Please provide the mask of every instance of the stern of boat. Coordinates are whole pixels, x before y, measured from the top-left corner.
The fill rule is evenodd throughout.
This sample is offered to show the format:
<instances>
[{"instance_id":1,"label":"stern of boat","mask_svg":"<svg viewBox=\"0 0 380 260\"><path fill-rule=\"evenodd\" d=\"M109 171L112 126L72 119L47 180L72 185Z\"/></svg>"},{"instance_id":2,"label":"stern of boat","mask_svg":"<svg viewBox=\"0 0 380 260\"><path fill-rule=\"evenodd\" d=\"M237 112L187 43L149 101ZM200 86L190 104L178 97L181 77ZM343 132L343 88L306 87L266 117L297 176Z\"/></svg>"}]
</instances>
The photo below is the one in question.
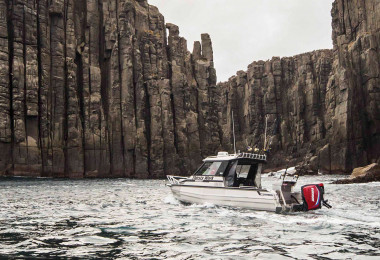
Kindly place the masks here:
<instances>
[{"instance_id":1,"label":"stern of boat","mask_svg":"<svg viewBox=\"0 0 380 260\"><path fill-rule=\"evenodd\" d=\"M283 181L281 187L274 189L277 194L280 203L282 208L282 212L291 212L308 211L321 209L323 205L324 206L331 209L331 205L329 205L327 200L324 199L324 194L325 190L324 188L324 184L310 184L302 186L300 192L294 192L293 189L297 181Z\"/></svg>"}]
</instances>

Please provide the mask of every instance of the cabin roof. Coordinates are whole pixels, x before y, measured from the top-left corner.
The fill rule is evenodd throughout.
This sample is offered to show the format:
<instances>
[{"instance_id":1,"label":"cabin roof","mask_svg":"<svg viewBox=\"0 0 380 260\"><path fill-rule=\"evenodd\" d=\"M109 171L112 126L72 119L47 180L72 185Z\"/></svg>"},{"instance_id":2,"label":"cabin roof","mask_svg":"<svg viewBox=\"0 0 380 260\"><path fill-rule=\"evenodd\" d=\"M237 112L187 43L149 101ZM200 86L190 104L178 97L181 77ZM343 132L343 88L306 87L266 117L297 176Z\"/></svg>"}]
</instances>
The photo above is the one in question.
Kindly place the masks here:
<instances>
[{"instance_id":1,"label":"cabin roof","mask_svg":"<svg viewBox=\"0 0 380 260\"><path fill-rule=\"evenodd\" d=\"M239 159L251 159L257 161L266 162L267 157L265 154L247 153L228 154L227 152L219 152L217 156L212 156L208 157L203 160L204 162L217 161L229 161Z\"/></svg>"}]
</instances>

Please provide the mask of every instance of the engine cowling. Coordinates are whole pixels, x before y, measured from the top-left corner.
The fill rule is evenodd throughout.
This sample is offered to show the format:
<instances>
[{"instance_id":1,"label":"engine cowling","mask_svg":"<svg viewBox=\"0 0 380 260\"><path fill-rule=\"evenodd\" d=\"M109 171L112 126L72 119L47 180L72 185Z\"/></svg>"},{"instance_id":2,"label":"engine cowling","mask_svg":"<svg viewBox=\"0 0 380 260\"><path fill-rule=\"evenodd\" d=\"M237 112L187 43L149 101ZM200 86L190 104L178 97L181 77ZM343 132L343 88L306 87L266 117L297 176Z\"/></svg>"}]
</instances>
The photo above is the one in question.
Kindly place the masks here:
<instances>
[{"instance_id":1,"label":"engine cowling","mask_svg":"<svg viewBox=\"0 0 380 260\"><path fill-rule=\"evenodd\" d=\"M302 196L304 205L304 210L307 211L320 209L322 206L324 191L324 185L322 184L313 184L309 185L306 185L301 187Z\"/></svg>"},{"instance_id":2,"label":"engine cowling","mask_svg":"<svg viewBox=\"0 0 380 260\"><path fill-rule=\"evenodd\" d=\"M326 206L327 208L331 208L331 206L327 203L328 201L324 199L324 185L322 184L309 184L301 187L301 191L303 202L303 204L295 205L293 206L293 210L296 211L307 211L321 209L322 205Z\"/></svg>"}]
</instances>

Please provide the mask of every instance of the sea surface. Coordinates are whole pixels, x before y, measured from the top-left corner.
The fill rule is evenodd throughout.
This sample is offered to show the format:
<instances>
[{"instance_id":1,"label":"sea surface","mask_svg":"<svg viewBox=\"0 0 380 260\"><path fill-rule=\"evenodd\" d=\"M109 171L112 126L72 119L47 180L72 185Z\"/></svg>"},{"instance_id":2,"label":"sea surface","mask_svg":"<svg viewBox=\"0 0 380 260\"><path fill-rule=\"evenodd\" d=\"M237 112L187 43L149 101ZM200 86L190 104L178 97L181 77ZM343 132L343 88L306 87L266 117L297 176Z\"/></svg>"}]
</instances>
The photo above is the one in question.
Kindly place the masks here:
<instances>
[{"instance_id":1,"label":"sea surface","mask_svg":"<svg viewBox=\"0 0 380 260\"><path fill-rule=\"evenodd\" d=\"M115 259L288 259L380 259L380 183L341 185L328 184L340 176L318 176L314 177L301 177L299 184L326 182L326 197L334 208L305 213L279 214L222 207L209 204L184 206L174 199L164 180L128 180L124 179L104 180L67 180L18 178L0 179L0 259ZM263 177L263 185L269 187L280 180L274 177Z\"/></svg>"}]
</instances>

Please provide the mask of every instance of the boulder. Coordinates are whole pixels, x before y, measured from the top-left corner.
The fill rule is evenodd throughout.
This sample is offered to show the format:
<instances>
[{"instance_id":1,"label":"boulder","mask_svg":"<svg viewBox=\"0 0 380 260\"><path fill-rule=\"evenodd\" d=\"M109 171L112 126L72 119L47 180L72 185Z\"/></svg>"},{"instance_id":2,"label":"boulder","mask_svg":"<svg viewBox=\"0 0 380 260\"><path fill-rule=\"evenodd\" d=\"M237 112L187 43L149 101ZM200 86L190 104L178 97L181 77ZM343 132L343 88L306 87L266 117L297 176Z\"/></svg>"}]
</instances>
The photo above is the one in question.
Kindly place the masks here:
<instances>
[{"instance_id":1,"label":"boulder","mask_svg":"<svg viewBox=\"0 0 380 260\"><path fill-rule=\"evenodd\" d=\"M380 181L380 165L376 163L364 167L356 168L355 168L350 177L346 179L340 180L333 182L335 184L344 184L361 183L365 183L369 182Z\"/></svg>"},{"instance_id":2,"label":"boulder","mask_svg":"<svg viewBox=\"0 0 380 260\"><path fill-rule=\"evenodd\" d=\"M318 171L313 169L311 165L309 164L305 165L298 165L295 167L296 173L295 171L295 175L303 176L310 175L318 175Z\"/></svg>"}]
</instances>

